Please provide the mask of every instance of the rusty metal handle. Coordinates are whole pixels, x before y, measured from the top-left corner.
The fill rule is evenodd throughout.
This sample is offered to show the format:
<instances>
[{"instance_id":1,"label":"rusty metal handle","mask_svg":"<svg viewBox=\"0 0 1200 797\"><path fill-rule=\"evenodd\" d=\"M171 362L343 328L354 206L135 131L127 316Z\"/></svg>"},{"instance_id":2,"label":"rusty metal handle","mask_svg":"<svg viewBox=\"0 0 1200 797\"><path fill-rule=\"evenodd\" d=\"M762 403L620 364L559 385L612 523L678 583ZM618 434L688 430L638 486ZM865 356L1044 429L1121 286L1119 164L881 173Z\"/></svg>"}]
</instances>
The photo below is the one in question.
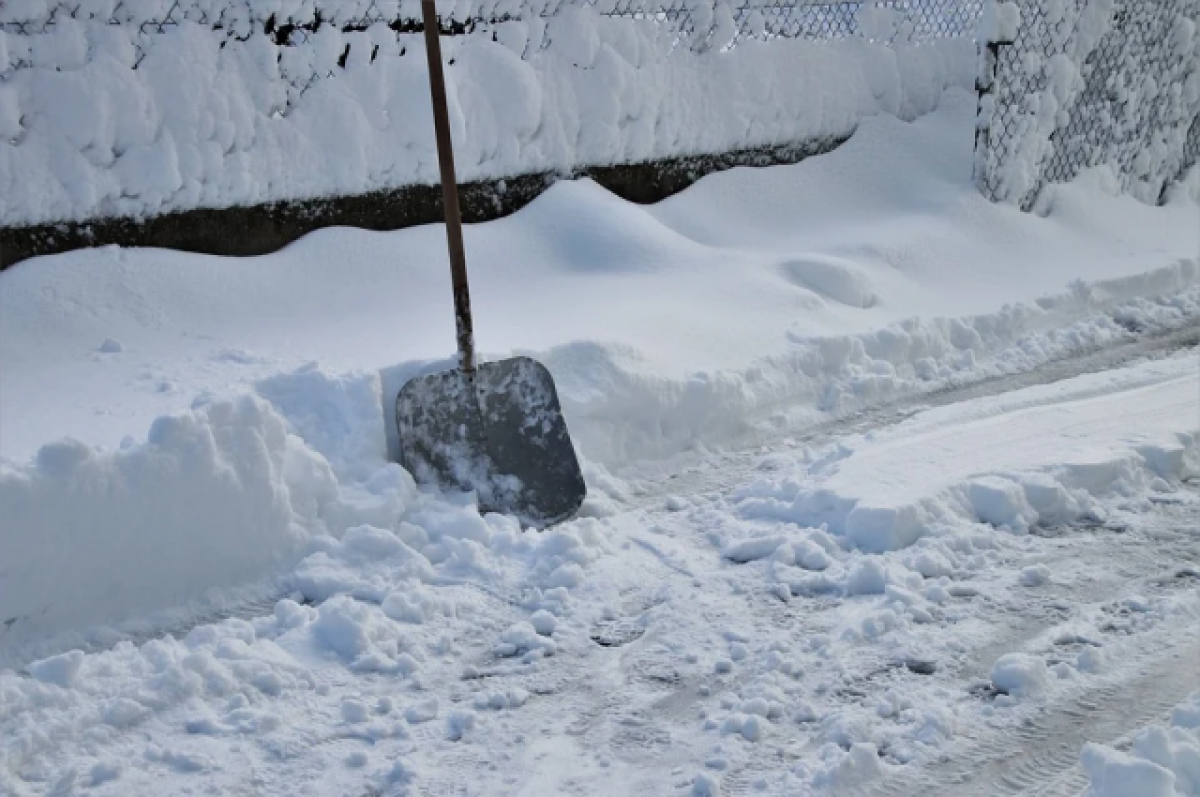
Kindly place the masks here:
<instances>
[{"instance_id":1,"label":"rusty metal handle","mask_svg":"<svg viewBox=\"0 0 1200 797\"><path fill-rule=\"evenodd\" d=\"M449 257L451 268L458 350L460 370L469 375L475 371L473 329L461 218L446 98L440 42L440 31L434 0L422 0L421 4L435 127L435 133L443 195Z\"/></svg>"}]
</instances>

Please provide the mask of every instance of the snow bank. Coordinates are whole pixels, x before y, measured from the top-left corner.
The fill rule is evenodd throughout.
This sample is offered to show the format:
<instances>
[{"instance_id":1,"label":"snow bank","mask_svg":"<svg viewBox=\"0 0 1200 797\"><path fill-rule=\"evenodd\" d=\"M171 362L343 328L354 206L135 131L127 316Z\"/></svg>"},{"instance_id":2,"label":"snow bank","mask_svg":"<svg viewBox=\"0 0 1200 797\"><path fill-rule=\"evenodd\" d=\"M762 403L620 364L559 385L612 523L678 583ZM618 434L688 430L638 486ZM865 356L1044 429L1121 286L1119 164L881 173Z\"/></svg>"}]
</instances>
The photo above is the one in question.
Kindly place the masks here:
<instances>
[{"instance_id":1,"label":"snow bank","mask_svg":"<svg viewBox=\"0 0 1200 797\"><path fill-rule=\"evenodd\" d=\"M595 541L548 537L542 550L507 521L477 516L460 495L443 505L419 492L404 470L386 461L394 392L408 376L444 366L453 335L442 231L433 226L387 234L329 230L269 257L238 261L158 251L105 249L45 259L0 274L1 455L20 462L3 466L1 543L16 565L0 581L6 644L189 603L217 600L233 585L265 579L316 602L340 593L377 606L388 620L415 626L444 615L425 578L501 582L528 553L538 561L524 574L546 608L586 581ZM873 402L1036 366L1056 357L1194 323L1200 316L1192 198L1156 208L1070 186L1045 218L990 204L969 183L971 94L956 90L936 113L909 124L877 116L836 153L791 167L724 172L651 209L621 202L589 182L562 182L516 216L467 229L480 340L489 357L531 351L552 368L593 492L584 514L602 518L636 493L604 470L705 445L743 444L742 432L768 440ZM772 589L892 595L917 617L933 602L894 571L854 560L926 536L933 519L1009 526L1066 521L1095 509L1088 496L1174 477L1192 465L1195 445L1157 436L1132 443L1108 437L1094 468L1014 470L1013 460L972 460L949 442L945 459L980 465L944 481L906 463L877 468L856 483L886 485L899 475L931 476L893 496L863 495L847 476L869 452L818 452L785 465L775 482L738 496L733 533L717 546L730 559L780 568ZM962 555L911 545L913 568L940 578L962 563ZM544 651L525 628L509 642L514 659ZM878 634L896 619L882 614L854 633ZM150 442L118 445L124 435L149 429ZM784 518L766 536L748 533L772 518ZM66 432L87 442L41 446ZM423 586L395 596L392 578ZM682 518L696 509L683 500L672 503ZM218 396L185 411L194 395Z\"/></svg>"},{"instance_id":2,"label":"snow bank","mask_svg":"<svg viewBox=\"0 0 1200 797\"><path fill-rule=\"evenodd\" d=\"M5 507L0 539L6 563L0 586L4 645L66 628L121 620L133 612L155 611L202 597L208 589L241 584L293 562L310 536L327 530L320 514L336 497L336 483L327 463L287 430L284 419L263 400L248 396L207 404L186 415L160 418L150 429L146 442L108 453L70 439L44 446L30 465L0 469L0 506Z\"/></svg>"},{"instance_id":3,"label":"snow bank","mask_svg":"<svg viewBox=\"0 0 1200 797\"><path fill-rule=\"evenodd\" d=\"M437 180L423 45L419 34L396 34L380 21L363 32L345 33L326 23L301 46L279 46L257 31L243 40L190 20L145 35L135 23L111 25L100 19L60 19L43 33L0 32L0 225L19 225L357 193ZM938 40L918 46L896 36L895 45L860 37L825 43L796 39L746 40L727 50L718 41L703 52L675 45L676 34L652 20L604 17L585 4L544 20L514 21L445 40L449 105L460 179L471 180L795 142L850 134L865 115L882 112L911 118L932 110L946 86L971 86L975 48L968 38ZM338 3L334 15L345 19L346 9ZM543 31L552 46L539 47Z\"/></svg>"},{"instance_id":4,"label":"snow bank","mask_svg":"<svg viewBox=\"0 0 1200 797\"><path fill-rule=\"evenodd\" d=\"M791 166L723 171L652 207L623 202L590 181L559 181L521 213L465 229L479 346L489 359L528 353L548 363L568 405L568 419L588 458L608 465L727 440L749 427L763 433L912 391L1027 368L1061 355L1188 323L1196 308L1196 205L1187 194L1160 208L1075 185L1061 187L1046 215L1020 214L982 199L970 181L973 94L957 89L946 94L937 111L909 124L887 116L871 117L838 151ZM297 431L345 478L395 422L337 408L357 395L325 395L321 382L354 371L385 371L384 392L394 394L405 376L449 360L454 339L443 231L432 225L385 234L339 229L313 234L276 255L244 260L115 247L38 260L0 277L4 390L0 392L0 455L23 459L63 433L111 447L205 391L253 385L316 360L322 365L302 383L257 388L278 406L296 404ZM343 413L325 443L311 421ZM106 339L120 343L120 351L98 351ZM366 383L329 390L373 391Z\"/></svg>"},{"instance_id":5,"label":"snow bank","mask_svg":"<svg viewBox=\"0 0 1200 797\"><path fill-rule=\"evenodd\" d=\"M1083 797L1195 797L1200 794L1200 694L1195 694L1171 712L1169 727L1155 725L1140 729L1133 734L1131 750L1122 752L1106 745L1087 743L1080 759L1090 785Z\"/></svg>"},{"instance_id":6,"label":"snow bank","mask_svg":"<svg viewBox=\"0 0 1200 797\"><path fill-rule=\"evenodd\" d=\"M592 520L584 519L544 534L525 533L512 517L480 516L469 497L419 493L409 473L387 459L378 374L332 376L305 368L259 382L257 394L203 402L189 414L157 418L143 444L128 439L120 451L108 452L71 440L45 445L31 464L0 469L0 502L6 514L0 539L8 571L0 577L4 624L0 636L0 659L79 644L220 609L259 583L266 594L288 594L323 605L314 626L322 644L359 668L390 672L413 669L379 641L379 627L418 626L455 610L421 584L503 584L511 557L525 562L530 616L527 635L507 635L508 655L553 652L554 616L604 543ZM59 663L45 665L46 680L70 680Z\"/></svg>"},{"instance_id":7,"label":"snow bank","mask_svg":"<svg viewBox=\"0 0 1200 797\"><path fill-rule=\"evenodd\" d=\"M1162 372L1152 368L1142 373L1148 384L1135 384L1110 397L1084 396L1052 406L1025 409L1002 416L953 421L951 410L933 410L928 415L950 421L927 430L907 424L825 452L807 452L796 457L796 465L735 492L735 513L745 521L785 520L809 529L819 527L836 537L848 548L875 554L907 548L928 534L967 523L983 523L1021 535L1032 529L1106 518L1097 497L1138 495L1200 474L1200 439L1188 425L1195 414L1196 376L1181 375L1177 364ZM744 561L772 555L791 565L796 553L778 554L785 539L730 542L725 549L727 558ZM862 574L839 568L816 579L795 570L795 582L802 591L838 583L850 594L861 592ZM1114 424L1113 406L1137 406L1137 421ZM901 466L898 460L916 447L924 452L925 467ZM869 591L882 592L887 579L876 573ZM799 544L807 546L812 532L800 532ZM799 563L805 570L827 569Z\"/></svg>"},{"instance_id":8,"label":"snow bank","mask_svg":"<svg viewBox=\"0 0 1200 797\"><path fill-rule=\"evenodd\" d=\"M671 378L644 361L636 350L587 342L554 348L540 356L555 375L563 408L579 448L591 460L611 464L674 454L698 443L718 443L754 429L763 434L817 413L836 413L953 383L1027 370L1072 352L1107 345L1136 333L1177 328L1200 318L1200 265L1188 259L1154 273L1090 284L1078 283L1073 291L975 318L910 318L867 334L796 339L785 354L761 358L747 368L696 372L684 378ZM862 514L855 522L875 523Z\"/></svg>"}]
</instances>

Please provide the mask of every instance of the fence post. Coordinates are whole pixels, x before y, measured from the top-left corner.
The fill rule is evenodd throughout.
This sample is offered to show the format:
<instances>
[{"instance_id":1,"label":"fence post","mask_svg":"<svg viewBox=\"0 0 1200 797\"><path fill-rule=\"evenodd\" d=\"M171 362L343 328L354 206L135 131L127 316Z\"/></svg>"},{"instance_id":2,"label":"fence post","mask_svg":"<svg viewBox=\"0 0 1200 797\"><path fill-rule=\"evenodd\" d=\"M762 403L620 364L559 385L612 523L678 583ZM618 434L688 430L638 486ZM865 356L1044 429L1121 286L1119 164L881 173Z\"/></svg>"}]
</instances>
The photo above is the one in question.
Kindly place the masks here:
<instances>
[{"instance_id":1,"label":"fence post","mask_svg":"<svg viewBox=\"0 0 1200 797\"><path fill-rule=\"evenodd\" d=\"M994 117L997 71L1001 46L1013 45L1013 40L981 41L980 64L976 78L977 110L974 150L973 179L978 190L991 201L996 199L989 183L988 168L988 149L991 144L991 125Z\"/></svg>"}]
</instances>

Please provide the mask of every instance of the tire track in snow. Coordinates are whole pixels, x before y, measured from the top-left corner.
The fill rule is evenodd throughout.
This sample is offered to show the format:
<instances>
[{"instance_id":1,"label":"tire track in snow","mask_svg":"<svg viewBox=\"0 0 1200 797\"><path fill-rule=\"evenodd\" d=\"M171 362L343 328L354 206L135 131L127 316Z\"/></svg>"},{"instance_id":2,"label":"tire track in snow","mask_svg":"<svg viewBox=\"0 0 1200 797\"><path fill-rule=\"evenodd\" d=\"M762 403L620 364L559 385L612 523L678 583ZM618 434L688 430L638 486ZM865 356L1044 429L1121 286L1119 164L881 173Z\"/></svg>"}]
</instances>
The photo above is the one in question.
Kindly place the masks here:
<instances>
[{"instance_id":1,"label":"tire track in snow","mask_svg":"<svg viewBox=\"0 0 1200 797\"><path fill-rule=\"evenodd\" d=\"M1105 673L1090 676L1059 701L1048 704L1013 729L988 729L974 735L963 734L969 745L966 750L943 751L940 761L915 770L901 770L869 794L885 797L1000 797L1004 795L1037 795L1041 797L1078 797L1088 782L1077 761L1084 744L1090 741L1119 746L1120 740L1139 727L1165 718L1171 708L1200 688L1200 628L1188 627L1186 620L1140 633L1136 656ZM1139 592L1150 594L1200 589L1200 578L1195 567L1200 561L1200 501L1159 509L1160 528L1121 538L1119 548L1092 549L1084 556L1117 565L1103 578L1069 597L1087 602ZM1022 648L1022 643L1048 629L1038 621L1012 626L1009 634L978 652L975 668L984 668L1001 653ZM1162 562L1187 563L1171 572L1162 572ZM1171 535L1169 527L1190 530Z\"/></svg>"},{"instance_id":2,"label":"tire track in snow","mask_svg":"<svg viewBox=\"0 0 1200 797\"><path fill-rule=\"evenodd\" d=\"M1090 680L1081 691L1059 703L1047 705L1034 717L1027 719L1007 737L998 730L973 737L971 750L946 754L953 760L944 764L930 764L913 774L905 773L894 777L870 794L891 797L920 794L924 797L990 797L1024 794L1046 797L1077 797L1088 784L1078 765L1079 754L1086 741L1114 744L1131 731L1166 716L1171 708L1200 686L1200 635L1164 645L1139 658L1135 668L1129 666L1097 683Z\"/></svg>"}]
</instances>

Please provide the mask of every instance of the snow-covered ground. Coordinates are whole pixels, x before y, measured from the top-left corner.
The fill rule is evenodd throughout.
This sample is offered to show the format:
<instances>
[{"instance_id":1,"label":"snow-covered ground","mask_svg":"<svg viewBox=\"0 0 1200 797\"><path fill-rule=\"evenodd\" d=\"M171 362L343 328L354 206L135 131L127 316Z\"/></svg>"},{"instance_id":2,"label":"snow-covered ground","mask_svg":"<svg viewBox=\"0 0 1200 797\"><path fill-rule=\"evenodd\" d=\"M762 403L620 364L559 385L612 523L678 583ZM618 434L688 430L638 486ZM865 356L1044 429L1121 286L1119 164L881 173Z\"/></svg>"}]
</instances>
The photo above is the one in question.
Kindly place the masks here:
<instances>
[{"instance_id":1,"label":"snow-covered ground","mask_svg":"<svg viewBox=\"0 0 1200 797\"><path fill-rule=\"evenodd\" d=\"M388 403L406 376L447 364L453 337L442 230L322 231L273 256L240 260L114 248L39 259L0 274L0 665L0 793L525 794L960 794L1120 792L1125 763L1125 737L1200 689L1200 381L1194 332L1200 323L1200 171L1157 209L1111 193L1103 171L1054 191L1037 216L986 203L970 183L973 95L952 90L935 113L911 123L873 116L841 150L791 167L724 172L655 207L627 205L588 182L558 184L522 213L467 230L478 339L489 356L529 350L552 368L584 465L590 495L579 518L540 534L474 510L469 497L429 493L388 460ZM1174 732L1136 736L1131 753L1175 772L1175 793L1195 794L1185 708ZM1137 340L1148 356L1121 366L1020 388L1009 376Z\"/></svg>"},{"instance_id":2,"label":"snow-covered ground","mask_svg":"<svg viewBox=\"0 0 1200 797\"><path fill-rule=\"evenodd\" d=\"M970 183L975 95L954 89L938 111L911 124L875 116L839 151L793 166L725 171L654 207L625 203L588 181L558 183L522 213L466 230L478 343L489 356L532 349L553 369L586 457L609 464L681 450L697 439L713 442L752 413L791 408L830 410L856 398L878 398L981 370L1021 369L1072 348L1128 336L1130 326L1178 323L1194 312L1194 288L1200 275L1199 175L1161 209L1104 193L1103 173L1054 191L1046 218L987 203ZM156 416L188 407L197 394L247 384L315 362L332 374L392 367L397 380L421 362L451 357L454 339L443 230L432 226L389 234L337 229L316 232L276 255L239 259L111 248L50 257L12 269L0 281L0 357L5 369L0 399L0 456L22 460L62 433L114 449L128 433L140 438ZM1129 321L1096 316L1126 301Z\"/></svg>"},{"instance_id":3,"label":"snow-covered ground","mask_svg":"<svg viewBox=\"0 0 1200 797\"><path fill-rule=\"evenodd\" d=\"M320 540L281 583L291 594L265 613L95 653L69 652L0 675L3 784L12 793L162 794L198 788L278 794L739 794L817 794L877 786L910 795L911 777L954 787L953 794L996 794L980 776L977 792L938 773L941 765L993 752L1022 727L1063 705L1156 676L1137 708L1177 701L1199 687L1200 504L1196 414L1200 385L1194 350L1125 368L924 411L887 427L802 446L783 438L761 451L698 457L692 468L715 473L728 486L689 494L611 478L598 483L591 514L540 535L402 487L405 507L373 508L375 521ZM1117 783L1122 756L1088 747L1083 766L1097 783ZM1156 737L1134 748L1153 757Z\"/></svg>"},{"instance_id":4,"label":"snow-covered ground","mask_svg":"<svg viewBox=\"0 0 1200 797\"><path fill-rule=\"evenodd\" d=\"M1171 711L1169 726L1155 725L1139 730L1118 750L1103 745L1089 744L1084 754L1084 762L1091 784L1087 797L1134 797L1200 793L1200 691Z\"/></svg>"}]
</instances>

